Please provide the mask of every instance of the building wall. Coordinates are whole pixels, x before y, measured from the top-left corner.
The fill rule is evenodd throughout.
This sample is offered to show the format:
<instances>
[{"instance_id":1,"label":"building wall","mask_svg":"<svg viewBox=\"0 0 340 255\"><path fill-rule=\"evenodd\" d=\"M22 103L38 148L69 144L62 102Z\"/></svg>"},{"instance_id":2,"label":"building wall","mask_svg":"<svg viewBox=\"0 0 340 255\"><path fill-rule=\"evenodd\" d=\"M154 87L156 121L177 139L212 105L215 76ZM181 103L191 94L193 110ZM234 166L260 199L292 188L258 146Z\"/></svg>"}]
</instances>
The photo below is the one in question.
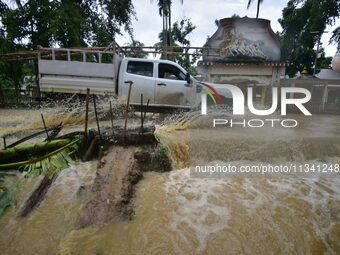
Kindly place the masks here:
<instances>
[{"instance_id":1,"label":"building wall","mask_svg":"<svg viewBox=\"0 0 340 255\"><path fill-rule=\"evenodd\" d=\"M255 84L263 86L272 86L278 84L280 80L280 76L283 76L285 73L285 66L258 65L251 65L242 63L235 65L216 63L210 63L212 64L204 65L202 64L198 66L198 73L204 77L204 81L208 82L219 83L226 83L238 85L251 85Z\"/></svg>"}]
</instances>

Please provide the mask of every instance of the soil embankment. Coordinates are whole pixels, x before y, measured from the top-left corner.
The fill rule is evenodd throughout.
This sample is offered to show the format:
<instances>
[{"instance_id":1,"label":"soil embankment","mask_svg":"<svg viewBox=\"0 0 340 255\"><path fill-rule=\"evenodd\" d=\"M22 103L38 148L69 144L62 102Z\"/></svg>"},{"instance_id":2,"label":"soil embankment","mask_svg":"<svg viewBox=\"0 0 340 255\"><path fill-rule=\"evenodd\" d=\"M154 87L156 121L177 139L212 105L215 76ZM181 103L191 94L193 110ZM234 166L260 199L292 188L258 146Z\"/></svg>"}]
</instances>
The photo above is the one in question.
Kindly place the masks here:
<instances>
[{"instance_id":1,"label":"soil embankment","mask_svg":"<svg viewBox=\"0 0 340 255\"><path fill-rule=\"evenodd\" d=\"M141 180L145 171L155 171L162 172L171 170L171 162L166 153L158 149L152 149L151 145L146 150L136 146L123 147L125 146L113 146L103 153L101 160L99 162L95 180L91 188L89 186L89 201L85 207L84 213L81 218L78 227L83 228L93 224L104 225L113 220L124 220L131 219L133 212L133 199L135 192L135 187L139 180Z\"/></svg>"}]
</instances>

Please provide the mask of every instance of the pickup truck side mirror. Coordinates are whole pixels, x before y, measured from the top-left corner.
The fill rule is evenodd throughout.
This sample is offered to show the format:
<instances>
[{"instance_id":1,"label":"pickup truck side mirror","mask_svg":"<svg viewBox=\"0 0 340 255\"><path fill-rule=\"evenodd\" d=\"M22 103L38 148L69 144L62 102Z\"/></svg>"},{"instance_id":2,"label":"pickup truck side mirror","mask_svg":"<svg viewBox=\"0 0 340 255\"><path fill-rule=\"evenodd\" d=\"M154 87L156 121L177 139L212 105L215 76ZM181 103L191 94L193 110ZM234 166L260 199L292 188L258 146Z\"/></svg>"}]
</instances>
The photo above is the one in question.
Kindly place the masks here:
<instances>
[{"instance_id":1,"label":"pickup truck side mirror","mask_svg":"<svg viewBox=\"0 0 340 255\"><path fill-rule=\"evenodd\" d=\"M191 83L190 75L187 71L185 79L186 80L188 84L192 84Z\"/></svg>"}]
</instances>

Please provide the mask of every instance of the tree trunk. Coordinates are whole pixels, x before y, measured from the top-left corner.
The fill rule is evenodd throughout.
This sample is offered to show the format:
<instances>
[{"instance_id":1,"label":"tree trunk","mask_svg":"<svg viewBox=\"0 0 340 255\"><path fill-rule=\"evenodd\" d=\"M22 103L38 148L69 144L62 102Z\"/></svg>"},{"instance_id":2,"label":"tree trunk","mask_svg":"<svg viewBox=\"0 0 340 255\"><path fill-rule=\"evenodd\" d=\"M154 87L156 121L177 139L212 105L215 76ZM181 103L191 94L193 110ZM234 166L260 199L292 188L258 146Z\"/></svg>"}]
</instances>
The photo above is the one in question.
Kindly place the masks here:
<instances>
[{"instance_id":1,"label":"tree trunk","mask_svg":"<svg viewBox=\"0 0 340 255\"><path fill-rule=\"evenodd\" d=\"M256 17L258 20L259 16L260 4L260 2L262 1L258 0L257 3L257 13Z\"/></svg>"},{"instance_id":2,"label":"tree trunk","mask_svg":"<svg viewBox=\"0 0 340 255\"><path fill-rule=\"evenodd\" d=\"M25 202L24 205L19 213L18 217L24 217L31 213L36 207L38 207L45 197L49 188L57 177L59 173L55 173L50 176L45 176L40 183L36 190L33 191L29 197Z\"/></svg>"},{"instance_id":3,"label":"tree trunk","mask_svg":"<svg viewBox=\"0 0 340 255\"><path fill-rule=\"evenodd\" d=\"M166 35L165 20L165 16L163 12L162 16L163 22L163 46L166 46Z\"/></svg>"},{"instance_id":4,"label":"tree trunk","mask_svg":"<svg viewBox=\"0 0 340 255\"><path fill-rule=\"evenodd\" d=\"M1 84L0 85L0 106L5 104L4 96L3 91Z\"/></svg>"},{"instance_id":5,"label":"tree trunk","mask_svg":"<svg viewBox=\"0 0 340 255\"><path fill-rule=\"evenodd\" d=\"M15 102L18 103L19 103L20 93L20 82L16 79L14 77L15 91Z\"/></svg>"},{"instance_id":6,"label":"tree trunk","mask_svg":"<svg viewBox=\"0 0 340 255\"><path fill-rule=\"evenodd\" d=\"M171 30L172 32L171 26L172 28L171 21L171 6L169 3L169 11L168 9L169 13L169 21L168 36L168 46L171 46L172 45Z\"/></svg>"}]
</instances>

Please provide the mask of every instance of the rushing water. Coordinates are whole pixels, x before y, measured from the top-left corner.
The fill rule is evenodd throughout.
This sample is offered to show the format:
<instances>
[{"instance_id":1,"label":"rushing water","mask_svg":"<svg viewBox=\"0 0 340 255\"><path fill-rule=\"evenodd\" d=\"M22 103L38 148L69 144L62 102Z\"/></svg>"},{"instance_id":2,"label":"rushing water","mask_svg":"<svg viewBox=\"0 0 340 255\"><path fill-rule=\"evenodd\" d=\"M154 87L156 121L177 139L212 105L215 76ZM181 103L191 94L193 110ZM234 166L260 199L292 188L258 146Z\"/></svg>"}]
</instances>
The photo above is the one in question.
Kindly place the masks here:
<instances>
[{"instance_id":1,"label":"rushing water","mask_svg":"<svg viewBox=\"0 0 340 255\"><path fill-rule=\"evenodd\" d=\"M340 178L326 175L304 176L283 176L279 178L256 177L252 178L237 177L214 179L191 178L188 167L197 162L208 163L215 159L236 164L251 163L323 162L340 164L340 117L322 115L305 118L301 116L291 116L299 120L299 127L292 129L280 128L276 129L222 128L212 131L211 120L198 117L192 114L183 119L177 119L175 124L166 120L157 130L157 135L170 150L176 170L169 173L146 173L143 180L138 184L135 202L135 215L131 221L121 222L113 222L102 228L94 226L77 230L76 221L86 201L86 193L82 193L82 187L91 184L95 175L96 162L80 163L62 172L51 189L41 206L25 219L16 218L20 204L37 183L37 179L21 179L17 205L9 210L0 220L0 250L2 254L340 254ZM40 112L20 110L0 110L0 135L11 130L28 132L39 125ZM69 117L66 130L82 129L82 119ZM27 121L27 116L32 116L33 121ZM18 126L25 119L25 125Z\"/></svg>"}]
</instances>

